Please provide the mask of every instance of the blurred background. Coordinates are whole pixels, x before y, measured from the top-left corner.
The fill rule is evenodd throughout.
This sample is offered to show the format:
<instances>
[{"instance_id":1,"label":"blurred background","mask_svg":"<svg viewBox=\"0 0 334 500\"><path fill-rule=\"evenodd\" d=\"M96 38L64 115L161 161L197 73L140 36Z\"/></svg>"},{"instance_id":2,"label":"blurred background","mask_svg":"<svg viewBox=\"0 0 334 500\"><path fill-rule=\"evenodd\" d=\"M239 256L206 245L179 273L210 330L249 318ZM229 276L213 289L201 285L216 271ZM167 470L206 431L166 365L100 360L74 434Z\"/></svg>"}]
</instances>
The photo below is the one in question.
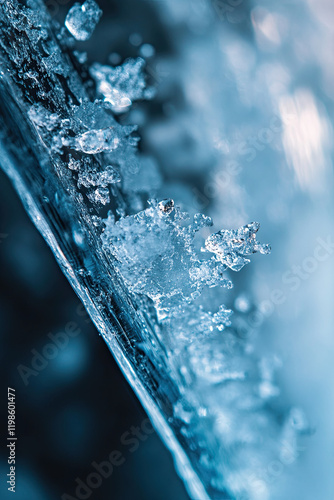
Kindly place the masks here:
<instances>
[{"instance_id":1,"label":"blurred background","mask_svg":"<svg viewBox=\"0 0 334 500\"><path fill-rule=\"evenodd\" d=\"M278 470L268 471L268 480L279 484L277 500L332 500L334 496L334 397L333 274L334 270L333 187L334 7L330 0L259 1L243 0L112 0L98 2L105 13L90 41L78 44L78 50L87 52L88 61L117 64L129 57L145 57L149 82L157 88L157 96L148 103L135 103L130 112L118 118L124 123L139 123L140 149L156 159L163 181L156 197L171 197L191 213L201 211L214 218L214 229L233 228L254 220L261 222L259 240L272 245L272 256L255 260L234 278L235 287L224 303L245 314L248 332L257 331L257 352L275 358L280 399L302 409L303 421L295 424L309 428L297 461ZM65 492L74 495L75 477L84 479L92 471L91 461L101 461L120 446L120 436L146 417L96 331L79 307L79 302L54 261L46 245L28 219L7 179L1 174L1 272L2 380L17 389L18 467L18 499L58 498ZM170 457L154 433L150 435L92 495L92 499L187 499L184 489L175 472ZM41 350L48 342L48 333L62 332L70 320L76 323L81 330L38 376L31 376L26 387L16 368L20 364L30 366L32 349ZM54 19L62 23L72 3L65 0L45 1ZM5 395L1 407L5 421ZM247 313L257 308L256 316Z\"/></svg>"}]
</instances>

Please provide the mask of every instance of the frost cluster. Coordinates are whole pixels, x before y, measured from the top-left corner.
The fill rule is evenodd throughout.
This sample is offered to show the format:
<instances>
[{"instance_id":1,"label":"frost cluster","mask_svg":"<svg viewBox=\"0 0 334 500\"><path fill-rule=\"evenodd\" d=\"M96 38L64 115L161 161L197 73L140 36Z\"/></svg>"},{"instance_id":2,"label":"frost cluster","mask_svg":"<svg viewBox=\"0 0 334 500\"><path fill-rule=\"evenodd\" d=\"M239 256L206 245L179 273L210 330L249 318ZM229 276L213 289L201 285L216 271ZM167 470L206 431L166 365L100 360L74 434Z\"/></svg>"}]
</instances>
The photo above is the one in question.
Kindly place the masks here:
<instances>
[{"instance_id":1,"label":"frost cluster","mask_svg":"<svg viewBox=\"0 0 334 500\"><path fill-rule=\"evenodd\" d=\"M88 40L91 36L102 14L102 11L94 0L87 0L81 5L78 3L74 4L67 14L65 21L65 25L68 30L73 36L76 40L80 41L84 41Z\"/></svg>"},{"instance_id":2,"label":"frost cluster","mask_svg":"<svg viewBox=\"0 0 334 500\"><path fill-rule=\"evenodd\" d=\"M259 223L254 222L235 230L222 230L212 235L206 240L205 245L207 250L214 253L218 259L231 269L235 271L241 270L250 260L245 257L257 252L264 254L270 253L270 245L261 245L256 240L256 234L260 227Z\"/></svg>"},{"instance_id":3,"label":"frost cluster","mask_svg":"<svg viewBox=\"0 0 334 500\"><path fill-rule=\"evenodd\" d=\"M181 302L197 298L205 286L214 287L219 285L230 288L233 284L223 276L228 268L239 270L250 261L245 256L258 251L268 253L268 248L259 244L254 236L260 225L253 223L234 231L221 231L213 234L205 240L205 259L199 259L194 243L195 236L201 229L212 225L211 219L202 214L195 214L193 221L187 223L188 215L175 206L172 199L157 202L151 199L149 208L136 214L122 218L115 222L115 216L110 212L105 224L105 230L102 236L103 245L116 257L118 269L132 292L143 294L149 297L157 304L166 299L176 296Z\"/></svg>"},{"instance_id":4,"label":"frost cluster","mask_svg":"<svg viewBox=\"0 0 334 500\"><path fill-rule=\"evenodd\" d=\"M112 108L115 112L120 112L129 108L135 100L151 98L154 94L153 89L147 87L143 73L144 61L141 57L136 59L129 59L119 66L113 67L94 63L89 72L96 83L98 94L107 102L111 104Z\"/></svg>"},{"instance_id":5,"label":"frost cluster","mask_svg":"<svg viewBox=\"0 0 334 500\"><path fill-rule=\"evenodd\" d=\"M280 393L275 384L274 370L280 363L258 359L252 343L242 337L233 321L232 308L226 305L232 283L229 273L239 271L250 262L249 256L257 252L267 255L271 247L259 243L256 238L260 224L254 222L238 228L209 233L213 223L210 217L197 213L192 218L170 199L162 199L159 193L162 177L157 162L151 157L138 153L137 127L122 119L135 100L151 98L154 92L146 87L144 61L140 58L127 60L118 67L95 64L87 72L95 84L88 85L80 79L59 47L47 33L40 25L39 11L29 12L26 8L26 24L20 22L20 16L14 16L12 39L24 29L29 44L11 58L22 68L30 56L35 58L20 82L28 96L28 116L37 141L50 155L58 177L66 184L66 193L75 194L75 201L84 205L92 234L98 234L98 255L109 275L116 275L124 288L141 330L140 342L129 337L127 342L132 342L129 356L140 351L142 362L132 368L142 376L144 362L151 362L152 370L163 369L166 379L156 391L157 401L167 394L173 407L167 416L164 406L161 411L189 455L195 470L203 472L201 479L209 490L218 491L221 499L227 490L236 497L258 500L252 486L259 478L266 464L279 454L282 440L295 444L297 428L292 417L278 416L267 402ZM75 4L68 13L65 24L69 32L78 40L88 40L102 13L94 0L87 0L83 5ZM238 317L256 306L241 297L238 303ZM93 286L102 293L108 276L100 276ZM84 245L83 234L73 231L76 244ZM89 253L91 249L87 247L85 257L91 265ZM10 0L4 9L10 9L14 1Z\"/></svg>"}]
</instances>

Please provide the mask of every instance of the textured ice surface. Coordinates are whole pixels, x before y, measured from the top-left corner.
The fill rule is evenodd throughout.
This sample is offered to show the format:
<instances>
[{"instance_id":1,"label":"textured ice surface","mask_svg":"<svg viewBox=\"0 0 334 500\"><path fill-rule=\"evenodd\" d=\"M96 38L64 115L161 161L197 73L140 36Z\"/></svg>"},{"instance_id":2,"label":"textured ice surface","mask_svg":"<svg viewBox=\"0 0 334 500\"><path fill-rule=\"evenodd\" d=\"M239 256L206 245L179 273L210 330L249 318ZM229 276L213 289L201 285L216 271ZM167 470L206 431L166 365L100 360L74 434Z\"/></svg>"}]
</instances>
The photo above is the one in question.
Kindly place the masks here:
<instances>
[{"instance_id":1,"label":"textured ice surface","mask_svg":"<svg viewBox=\"0 0 334 500\"><path fill-rule=\"evenodd\" d=\"M65 24L66 27L76 40L83 41L88 40L91 36L102 14L102 11L94 0L86 0L81 6L78 2L71 8L66 17Z\"/></svg>"},{"instance_id":2,"label":"textured ice surface","mask_svg":"<svg viewBox=\"0 0 334 500\"><path fill-rule=\"evenodd\" d=\"M54 27L39 1L20 6L15 0L0 4L2 68L0 111L2 138L1 165L12 179L31 217L50 245L63 269L166 443L173 453L180 474L193 498L267 500L276 486L262 478L268 464L289 449L291 456L296 457L297 437L304 427L296 424L296 408L291 414L286 405L276 407L269 402L279 393L273 369L280 364L258 358L253 339L243 334L243 305L235 315L226 304L232 283L229 272L241 270L254 252L268 253L269 247L256 241L259 224L252 223L239 228L212 232L212 218L198 212L192 217L178 207L171 198L162 199L154 195L162 182L155 159L137 153L136 126L120 124L113 115L129 107L134 100L152 96L146 92L142 59L130 60L119 67L93 66L89 73L96 83L97 93L81 77L81 70L73 67L70 44L64 39L60 42ZM100 15L95 2L86 2L82 7L75 5L66 17L66 26L77 39L83 40L89 37ZM257 309L250 300L246 309Z\"/></svg>"}]
</instances>

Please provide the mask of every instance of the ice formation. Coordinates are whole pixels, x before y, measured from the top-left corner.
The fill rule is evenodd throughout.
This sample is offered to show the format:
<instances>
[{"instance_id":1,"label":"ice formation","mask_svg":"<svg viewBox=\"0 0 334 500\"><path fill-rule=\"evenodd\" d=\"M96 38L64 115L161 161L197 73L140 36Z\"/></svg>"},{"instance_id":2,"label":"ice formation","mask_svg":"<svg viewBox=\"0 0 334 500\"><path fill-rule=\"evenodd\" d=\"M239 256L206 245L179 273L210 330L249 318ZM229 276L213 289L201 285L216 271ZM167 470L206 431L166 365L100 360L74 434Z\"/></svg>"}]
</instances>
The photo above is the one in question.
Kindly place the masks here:
<instances>
[{"instance_id":1,"label":"ice formation","mask_svg":"<svg viewBox=\"0 0 334 500\"><path fill-rule=\"evenodd\" d=\"M87 0L81 5L78 3L74 4L68 13L65 21L65 25L68 30L73 36L76 40L83 41L88 40L91 36L102 14L102 11L94 0Z\"/></svg>"},{"instance_id":2,"label":"ice formation","mask_svg":"<svg viewBox=\"0 0 334 500\"><path fill-rule=\"evenodd\" d=\"M256 233L259 229L260 225L254 222L236 230L222 230L212 235L206 240L205 245L206 249L215 254L217 259L233 270L238 271L251 261L244 256L249 255L258 251L263 254L268 254L270 251L270 246L258 244L256 240Z\"/></svg>"},{"instance_id":3,"label":"ice formation","mask_svg":"<svg viewBox=\"0 0 334 500\"><path fill-rule=\"evenodd\" d=\"M144 60L140 58L136 59L129 59L119 66L114 67L102 65L97 63L93 64L90 70L90 74L96 83L99 96L103 97L105 101L111 104L114 111L123 111L131 105L133 101L144 98L149 98L153 96L154 90L147 87L142 70L144 65Z\"/></svg>"},{"instance_id":4,"label":"ice formation","mask_svg":"<svg viewBox=\"0 0 334 500\"><path fill-rule=\"evenodd\" d=\"M145 87L143 59L130 59L118 67L93 65L89 72L96 85L96 93L80 77L80 70L73 66L72 44L64 37L60 42L48 15L39 1L29 1L25 6L10 0L0 5L0 16L2 32L1 127L2 167L12 179L29 213L53 250L60 264L172 453L192 498L265 500L270 498L271 485L262 477L268 462L283 453L287 435L293 455L298 431L286 408L279 414L268 402L277 392L271 363L261 364L251 341L241 335L230 308L221 301L213 301L208 291L217 287L217 297L225 297L232 285L228 272L241 270L254 252L268 253L270 248L257 242L258 223L251 223L234 230L222 230L208 235L213 220L202 214L195 214L192 218L171 200L154 197L162 179L154 160L137 152L136 126L119 124L114 115L129 108L134 100L152 97L152 90ZM102 13L93 0L87 0L82 6L75 4L66 17L65 26L77 40L88 40Z\"/></svg>"},{"instance_id":5,"label":"ice formation","mask_svg":"<svg viewBox=\"0 0 334 500\"><path fill-rule=\"evenodd\" d=\"M150 200L151 206L142 212L122 218L116 222L114 216L110 211L102 237L103 245L116 259L116 266L131 292L143 294L151 299L158 308L162 304L170 310L169 303L175 303L176 296L178 305L188 303L198 297L204 286L214 287L219 285L231 288L232 282L223 276L227 268L237 271L251 261L244 256L258 251L268 253L268 246L258 244L254 235L259 228L258 224L249 224L235 231L221 231L213 234L204 241L207 252L216 254L206 259L198 259L193 242L197 232L204 227L213 225L211 219L202 214L195 214L192 222L187 224L188 215L175 207L173 199L158 201Z\"/></svg>"}]
</instances>

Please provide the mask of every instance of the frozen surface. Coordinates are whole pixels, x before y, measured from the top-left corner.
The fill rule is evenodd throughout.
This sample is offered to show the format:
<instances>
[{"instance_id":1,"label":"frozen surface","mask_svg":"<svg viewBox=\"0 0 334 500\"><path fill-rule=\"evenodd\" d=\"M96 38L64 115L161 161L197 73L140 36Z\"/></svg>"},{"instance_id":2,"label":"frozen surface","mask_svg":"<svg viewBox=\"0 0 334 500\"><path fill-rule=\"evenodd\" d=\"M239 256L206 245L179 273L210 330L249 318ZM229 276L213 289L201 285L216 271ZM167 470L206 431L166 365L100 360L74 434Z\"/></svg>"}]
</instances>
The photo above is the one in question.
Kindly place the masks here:
<instances>
[{"instance_id":1,"label":"frozen surface","mask_svg":"<svg viewBox=\"0 0 334 500\"><path fill-rule=\"evenodd\" d=\"M216 196L224 198L218 209L210 204L204 214L187 206L188 189L182 185L171 197L162 182L164 170L179 172L182 159L177 143L165 151L161 173L154 158L138 153L137 126L117 119L137 100L153 98L154 92L146 84L143 58L129 59L117 67L95 63L88 68L75 57L70 39L53 24L39 2L18 3L12 0L0 6L2 66L0 115L1 121L1 165L13 181L31 217L50 245L67 277L86 306L92 318L174 457L179 471L193 499L282 500L281 481L275 481L278 466L282 477L301 453L300 438L308 432L307 419L301 409L289 403L275 377L282 363L275 353L257 349L258 322L249 323L250 316L262 315L247 283L243 292L233 295L232 285L246 270L253 254L269 254L270 247L257 241L259 223L245 220L242 206L235 217L230 214L247 199L236 182L236 169L226 170L231 180ZM242 155L244 162L257 155L270 136L266 130L259 148L247 142L252 124L244 108L242 128L225 102L225 113L231 123L225 130L213 111L222 98L234 102L234 86L227 87L223 98L221 87L213 85L210 73L221 55L211 37L213 32L219 38L209 5L201 1L193 11L188 4L166 0L163 8L174 22L191 26L187 36L213 25L201 50L213 56L203 60L203 72L195 73L198 80L191 77L196 61L186 53L180 55L185 95L199 107L178 120L193 140L201 129L190 163L194 171L205 170L209 157L215 173L217 159L222 153L234 161ZM282 124L267 116L271 97L261 89L250 104L244 85L245 79L251 85L255 56L247 43L233 38L225 46L222 34L220 41L225 50L227 79L235 76L244 107L257 106L260 117L268 119L271 135L278 129L285 132L283 144L303 186L313 180L303 178L300 163L311 156L304 157L302 150L294 151L288 131L297 135L301 130L295 120L289 119L288 96L280 97ZM69 11L64 24L78 41L88 39L101 15L96 3L88 0L81 7L78 3ZM307 102L313 115L316 105L307 92L296 92L296 114ZM253 15L258 37L265 36L264 11ZM157 123L146 134L153 151L159 141ZM213 89L198 100L200 86ZM162 124L162 137L168 139L168 125ZM229 213L234 224L227 224L222 213ZM310 141L311 155L317 153L317 144ZM251 176L260 183L255 165ZM307 126L300 135L300 145L307 134ZM283 91L274 87L272 93Z\"/></svg>"}]
</instances>

